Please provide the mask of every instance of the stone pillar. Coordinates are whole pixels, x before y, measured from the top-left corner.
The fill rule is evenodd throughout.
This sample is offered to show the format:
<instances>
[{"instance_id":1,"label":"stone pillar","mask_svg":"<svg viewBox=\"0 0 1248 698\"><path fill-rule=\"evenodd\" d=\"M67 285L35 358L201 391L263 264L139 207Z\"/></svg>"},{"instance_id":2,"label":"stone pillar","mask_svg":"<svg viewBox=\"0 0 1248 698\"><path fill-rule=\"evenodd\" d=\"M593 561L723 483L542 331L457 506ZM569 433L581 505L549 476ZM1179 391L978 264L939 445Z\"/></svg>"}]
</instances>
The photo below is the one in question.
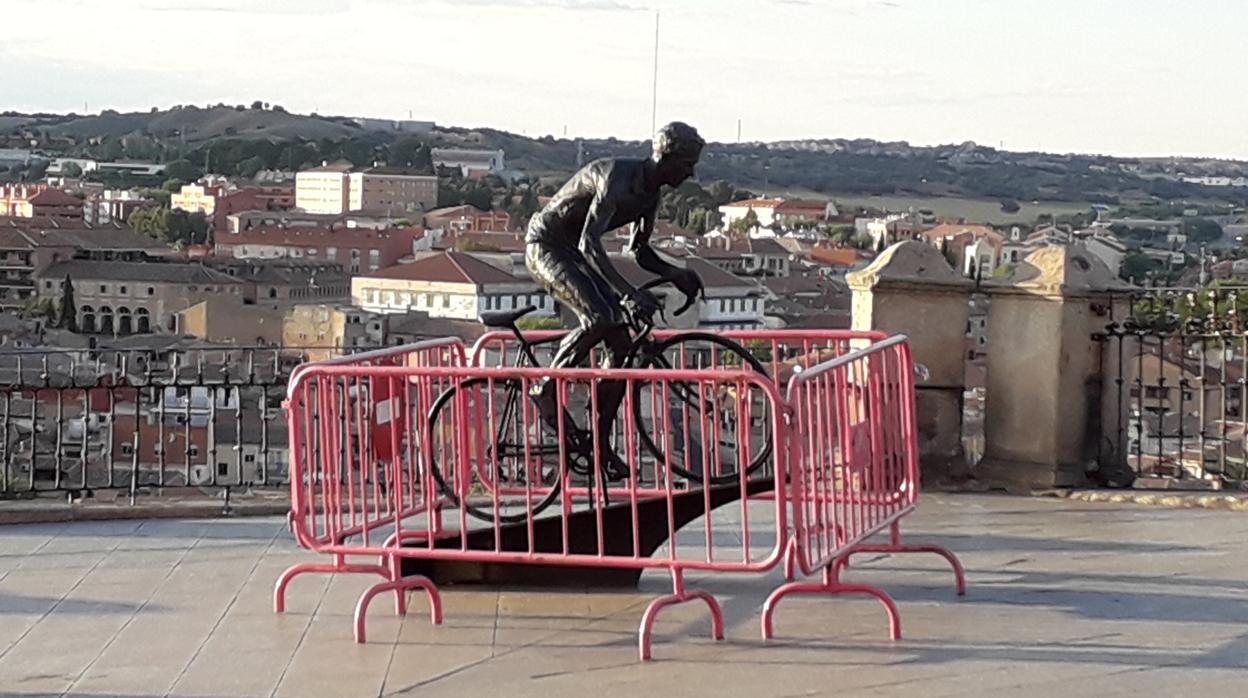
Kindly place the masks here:
<instances>
[{"instance_id":1,"label":"stone pillar","mask_svg":"<svg viewBox=\"0 0 1248 698\"><path fill-rule=\"evenodd\" d=\"M915 362L926 367L927 377L916 376L916 405L920 461L925 480L960 474L966 470L961 439L963 394L965 383L965 340L969 311L969 297L973 283L953 270L943 255L931 245L917 241L904 241L887 248L868 268L846 275L852 294L852 328L856 330L879 330L907 335Z\"/></svg>"},{"instance_id":2,"label":"stone pillar","mask_svg":"<svg viewBox=\"0 0 1248 698\"><path fill-rule=\"evenodd\" d=\"M1108 450L1110 462L1102 464L1102 473L1118 465L1122 447L1116 429L1105 424L1106 417L1119 422L1124 414L1114 372L1117 361L1093 335L1104 332L1110 320L1111 304L1118 303L1113 294L1130 288L1082 245L1043 248L1031 254L1006 278L985 284L991 298L989 312L988 381L985 411L985 456L975 471L975 478L1016 490L1083 485ZM1128 308L1114 308L1114 316L1123 317Z\"/></svg>"}]
</instances>

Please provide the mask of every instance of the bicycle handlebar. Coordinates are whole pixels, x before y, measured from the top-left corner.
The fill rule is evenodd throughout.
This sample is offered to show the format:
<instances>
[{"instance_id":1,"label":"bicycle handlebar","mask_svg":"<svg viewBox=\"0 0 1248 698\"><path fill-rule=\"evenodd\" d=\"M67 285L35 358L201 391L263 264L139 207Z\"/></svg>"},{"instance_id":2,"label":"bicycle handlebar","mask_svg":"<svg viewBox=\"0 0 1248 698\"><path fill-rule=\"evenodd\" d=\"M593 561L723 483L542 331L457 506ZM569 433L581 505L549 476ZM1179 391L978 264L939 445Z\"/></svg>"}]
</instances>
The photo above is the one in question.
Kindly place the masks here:
<instances>
[{"instance_id":1,"label":"bicycle handlebar","mask_svg":"<svg viewBox=\"0 0 1248 698\"><path fill-rule=\"evenodd\" d=\"M665 277L661 277L651 280L641 285L638 289L648 291L653 288L666 284L675 284L673 279ZM697 294L686 295L684 303L674 313L675 316L680 316L690 308L697 299ZM660 306L660 316L665 318L665 313Z\"/></svg>"}]
</instances>

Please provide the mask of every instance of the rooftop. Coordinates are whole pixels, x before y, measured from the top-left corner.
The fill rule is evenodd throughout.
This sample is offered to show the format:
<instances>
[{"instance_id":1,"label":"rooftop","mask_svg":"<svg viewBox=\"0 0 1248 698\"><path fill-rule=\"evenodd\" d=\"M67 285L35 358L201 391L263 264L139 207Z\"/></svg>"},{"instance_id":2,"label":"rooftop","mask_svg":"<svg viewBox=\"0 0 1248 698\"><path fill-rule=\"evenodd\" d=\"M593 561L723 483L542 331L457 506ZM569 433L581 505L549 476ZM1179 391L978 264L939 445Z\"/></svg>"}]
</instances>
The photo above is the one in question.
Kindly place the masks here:
<instances>
[{"instance_id":1,"label":"rooftop","mask_svg":"<svg viewBox=\"0 0 1248 698\"><path fill-rule=\"evenodd\" d=\"M522 283L522 281L502 270L463 252L449 251L425 257L409 264L401 264L366 274L367 278L395 279L428 282L472 284L476 285L493 284Z\"/></svg>"},{"instance_id":2,"label":"rooftop","mask_svg":"<svg viewBox=\"0 0 1248 698\"><path fill-rule=\"evenodd\" d=\"M196 263L96 261L92 260L72 260L55 263L42 272L41 278L61 279L67 276L76 281L120 281L205 284L224 284L229 285L242 283L238 279Z\"/></svg>"},{"instance_id":3,"label":"rooftop","mask_svg":"<svg viewBox=\"0 0 1248 698\"><path fill-rule=\"evenodd\" d=\"M635 661L639 610L653 597L671 590L666 574L647 571L638 590L513 591L466 586L442 588L445 623L431 628L423 594L412 594L407 617L394 616L388 598L377 598L370 611L368 644L354 645L349 624L356 598L377 577L360 575L298 577L290 587L286 614L271 611L273 581L289 564L324 560L297 547L281 517L172 520L158 519L8 525L0 531L0 686L19 695L124 696L131 698L210 696L476 696L497 693L583 698L588 690L611 695L796 695L1116 697L1177 695L1242 696L1247 668L1242 560L1248 555L1248 519L1242 513L977 495L924 495L917 515L906 519L908 536L953 547L968 568L969 597L955 601L948 570L935 559L862 555L844 576L882 585L898 600L904 625L902 642L888 642L878 602L853 596L794 598L779 606L776 640L765 644L758 638L758 608L781 576L686 574L690 588L712 591L724 605L727 640L711 642L704 607L691 604L666 609L657 621L654 663ZM740 546L726 530L723 546ZM703 536L696 524L682 535Z\"/></svg>"},{"instance_id":4,"label":"rooftop","mask_svg":"<svg viewBox=\"0 0 1248 698\"><path fill-rule=\"evenodd\" d=\"M725 205L726 207L741 208L774 208L786 202L783 198L753 198L734 202Z\"/></svg>"},{"instance_id":5,"label":"rooftop","mask_svg":"<svg viewBox=\"0 0 1248 698\"><path fill-rule=\"evenodd\" d=\"M364 242L392 240L399 236L405 236L410 240L421 228L395 228L380 230L363 227L350 228L346 227L332 228L305 226L254 226L236 233L221 233L216 236L216 245L268 244L277 245L289 244L322 245L333 244L343 248Z\"/></svg>"},{"instance_id":6,"label":"rooftop","mask_svg":"<svg viewBox=\"0 0 1248 698\"><path fill-rule=\"evenodd\" d=\"M972 224L961 224L945 223L917 232L931 241L968 233L977 238L985 237L997 242L1002 242L1007 238L989 226Z\"/></svg>"},{"instance_id":7,"label":"rooftop","mask_svg":"<svg viewBox=\"0 0 1248 698\"><path fill-rule=\"evenodd\" d=\"M81 206L83 202L82 200L58 189L52 188L48 188L34 195L28 200L30 204L40 206Z\"/></svg>"},{"instance_id":8,"label":"rooftop","mask_svg":"<svg viewBox=\"0 0 1248 698\"><path fill-rule=\"evenodd\" d=\"M363 174L379 175L422 177L436 180L436 176L426 171L416 168L400 166L394 166L385 165L365 168L360 170Z\"/></svg>"}]
</instances>

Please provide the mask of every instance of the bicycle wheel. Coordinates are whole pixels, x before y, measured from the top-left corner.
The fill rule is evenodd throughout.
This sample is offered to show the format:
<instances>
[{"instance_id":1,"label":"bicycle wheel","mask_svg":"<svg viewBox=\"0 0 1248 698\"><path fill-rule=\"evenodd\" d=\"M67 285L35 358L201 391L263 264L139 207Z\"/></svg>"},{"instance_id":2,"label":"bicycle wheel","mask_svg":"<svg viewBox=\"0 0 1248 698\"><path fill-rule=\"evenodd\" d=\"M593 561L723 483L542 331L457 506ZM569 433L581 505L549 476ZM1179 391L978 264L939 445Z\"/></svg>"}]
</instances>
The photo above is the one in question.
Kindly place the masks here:
<instances>
[{"instance_id":1,"label":"bicycle wheel","mask_svg":"<svg viewBox=\"0 0 1248 698\"><path fill-rule=\"evenodd\" d=\"M745 385L748 424L738 424L741 414L735 385L702 383L694 381L670 381L665 389L666 407L662 394L644 381L635 381L633 387L633 411L640 441L660 467L670 464L673 472L693 482L708 481L712 486L737 482L744 462L746 474L752 474L767 462L773 451L772 406L761 390ZM767 368L746 349L735 341L707 332L687 332L657 342L639 359L638 368L661 368L708 369L747 366L766 378ZM702 471L709 466L711 476L704 479Z\"/></svg>"},{"instance_id":2,"label":"bicycle wheel","mask_svg":"<svg viewBox=\"0 0 1248 698\"><path fill-rule=\"evenodd\" d=\"M543 437L532 407L522 403L526 398L521 382L513 379L472 378L444 391L431 406L428 421L431 474L442 494L473 517L488 523L512 524L525 521L531 511L535 517L557 499L561 487L560 446L555 440ZM530 409L528 424L521 409Z\"/></svg>"}]
</instances>

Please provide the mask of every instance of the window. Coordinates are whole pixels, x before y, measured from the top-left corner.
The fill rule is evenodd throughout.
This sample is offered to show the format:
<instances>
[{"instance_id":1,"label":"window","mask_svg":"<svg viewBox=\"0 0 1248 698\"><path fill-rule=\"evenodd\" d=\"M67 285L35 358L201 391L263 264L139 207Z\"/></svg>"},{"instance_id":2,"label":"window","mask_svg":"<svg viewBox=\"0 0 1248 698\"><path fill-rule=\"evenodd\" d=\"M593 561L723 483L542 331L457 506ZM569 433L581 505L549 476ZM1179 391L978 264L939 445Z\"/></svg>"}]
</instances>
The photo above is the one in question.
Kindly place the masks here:
<instances>
[{"instance_id":1,"label":"window","mask_svg":"<svg viewBox=\"0 0 1248 698\"><path fill-rule=\"evenodd\" d=\"M190 456L194 456L198 455L199 451L198 446L192 443L188 450Z\"/></svg>"},{"instance_id":2,"label":"window","mask_svg":"<svg viewBox=\"0 0 1248 698\"><path fill-rule=\"evenodd\" d=\"M122 455L129 456L133 454L133 448L132 444L128 442L121 443L121 451Z\"/></svg>"},{"instance_id":3,"label":"window","mask_svg":"<svg viewBox=\"0 0 1248 698\"><path fill-rule=\"evenodd\" d=\"M99 288L99 293L104 294L108 292L108 288L107 285L101 284Z\"/></svg>"},{"instance_id":4,"label":"window","mask_svg":"<svg viewBox=\"0 0 1248 698\"><path fill-rule=\"evenodd\" d=\"M122 285L119 289L119 293L122 294L126 294L127 292L127 287Z\"/></svg>"},{"instance_id":5,"label":"window","mask_svg":"<svg viewBox=\"0 0 1248 698\"><path fill-rule=\"evenodd\" d=\"M147 295L150 296L154 295L154 288L152 287L148 287L147 290Z\"/></svg>"},{"instance_id":6,"label":"window","mask_svg":"<svg viewBox=\"0 0 1248 698\"><path fill-rule=\"evenodd\" d=\"M255 462L256 460L255 454L248 453L244 457L244 462L249 464Z\"/></svg>"},{"instance_id":7,"label":"window","mask_svg":"<svg viewBox=\"0 0 1248 698\"><path fill-rule=\"evenodd\" d=\"M220 461L217 465L217 472L219 477L226 477L229 473L229 469L228 464Z\"/></svg>"},{"instance_id":8,"label":"window","mask_svg":"<svg viewBox=\"0 0 1248 698\"><path fill-rule=\"evenodd\" d=\"M52 281L48 280L49 281L45 281L44 289L51 289L53 285Z\"/></svg>"},{"instance_id":9,"label":"window","mask_svg":"<svg viewBox=\"0 0 1248 698\"><path fill-rule=\"evenodd\" d=\"M443 308L450 308L450 294L443 294L442 299L442 304Z\"/></svg>"}]
</instances>

